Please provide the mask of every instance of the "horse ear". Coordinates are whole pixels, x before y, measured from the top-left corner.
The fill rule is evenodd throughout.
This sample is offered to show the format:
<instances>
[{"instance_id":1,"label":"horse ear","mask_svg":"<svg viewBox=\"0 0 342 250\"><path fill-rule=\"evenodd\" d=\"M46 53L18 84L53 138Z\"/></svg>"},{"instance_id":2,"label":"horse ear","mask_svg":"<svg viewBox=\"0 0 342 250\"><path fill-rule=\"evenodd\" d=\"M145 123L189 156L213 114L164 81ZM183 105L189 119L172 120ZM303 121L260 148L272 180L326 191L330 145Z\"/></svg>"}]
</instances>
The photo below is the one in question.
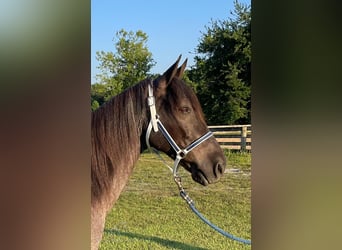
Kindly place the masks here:
<instances>
[{"instance_id":1,"label":"horse ear","mask_svg":"<svg viewBox=\"0 0 342 250\"><path fill-rule=\"evenodd\" d=\"M165 71L163 75L162 75L165 80L168 85L171 81L176 75L178 71L177 69L179 61L180 61L181 57L181 55L180 55L175 63L166 71Z\"/></svg>"},{"instance_id":2,"label":"horse ear","mask_svg":"<svg viewBox=\"0 0 342 250\"><path fill-rule=\"evenodd\" d=\"M183 74L187 64L187 60L189 59L186 59L183 63L178 69L175 76L179 78L182 78Z\"/></svg>"},{"instance_id":3,"label":"horse ear","mask_svg":"<svg viewBox=\"0 0 342 250\"><path fill-rule=\"evenodd\" d=\"M180 55L174 64L166 71L161 76L156 79L155 84L155 85L157 89L157 96L165 95L167 87L173 78L181 73L181 69L177 69L179 61L180 61L181 57L181 55Z\"/></svg>"}]
</instances>

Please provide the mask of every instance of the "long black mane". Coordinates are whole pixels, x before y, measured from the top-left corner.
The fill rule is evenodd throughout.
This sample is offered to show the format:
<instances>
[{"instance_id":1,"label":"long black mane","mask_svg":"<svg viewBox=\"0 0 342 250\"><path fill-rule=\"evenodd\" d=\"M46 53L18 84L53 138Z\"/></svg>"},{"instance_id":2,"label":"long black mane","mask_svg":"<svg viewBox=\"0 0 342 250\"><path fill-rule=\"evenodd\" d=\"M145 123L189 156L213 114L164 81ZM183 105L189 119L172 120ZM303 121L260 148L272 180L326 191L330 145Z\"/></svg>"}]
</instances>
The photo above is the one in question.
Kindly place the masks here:
<instances>
[{"instance_id":1,"label":"long black mane","mask_svg":"<svg viewBox=\"0 0 342 250\"><path fill-rule=\"evenodd\" d=\"M132 165L138 159L140 152L140 137L143 127L147 123L146 110L146 101L148 80L144 80L114 97L106 103L96 110L92 112L91 121L91 135L92 143L91 166L91 179L92 185L91 189L92 199L97 199L103 193L107 191L110 186L114 176L125 170L117 167L123 165Z\"/></svg>"}]
</instances>

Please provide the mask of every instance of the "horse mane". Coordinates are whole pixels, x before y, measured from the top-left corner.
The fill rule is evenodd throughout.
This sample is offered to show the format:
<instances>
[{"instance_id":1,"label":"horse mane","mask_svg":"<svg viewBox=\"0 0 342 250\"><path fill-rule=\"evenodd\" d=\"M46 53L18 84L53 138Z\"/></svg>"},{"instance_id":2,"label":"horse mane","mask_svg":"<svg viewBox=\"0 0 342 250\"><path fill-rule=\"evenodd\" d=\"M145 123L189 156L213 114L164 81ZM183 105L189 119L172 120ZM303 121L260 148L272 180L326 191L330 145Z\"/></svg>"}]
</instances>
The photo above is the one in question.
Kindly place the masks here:
<instances>
[{"instance_id":1,"label":"horse mane","mask_svg":"<svg viewBox=\"0 0 342 250\"><path fill-rule=\"evenodd\" d=\"M147 123L146 110L146 92L148 80L144 80L109 100L109 101L96 110L92 112L91 119L91 137L92 143L91 166L91 196L92 200L97 199L112 186L113 179L115 175L130 174L131 168L137 160L140 154L140 137L144 124ZM123 165L128 167L119 167Z\"/></svg>"}]
</instances>

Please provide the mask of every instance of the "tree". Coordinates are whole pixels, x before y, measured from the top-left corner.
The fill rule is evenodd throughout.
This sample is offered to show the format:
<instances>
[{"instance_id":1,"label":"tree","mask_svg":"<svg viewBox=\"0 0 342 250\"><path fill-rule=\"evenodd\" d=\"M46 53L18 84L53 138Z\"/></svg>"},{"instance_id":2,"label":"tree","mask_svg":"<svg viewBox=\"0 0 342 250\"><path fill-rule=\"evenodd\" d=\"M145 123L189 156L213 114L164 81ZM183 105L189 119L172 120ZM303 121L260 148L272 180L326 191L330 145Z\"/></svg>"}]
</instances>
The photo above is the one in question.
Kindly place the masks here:
<instances>
[{"instance_id":1,"label":"tree","mask_svg":"<svg viewBox=\"0 0 342 250\"><path fill-rule=\"evenodd\" d=\"M195 65L189 72L189 79L197 84L195 88L202 105L209 124L229 124L250 123L251 60L251 16L250 7L235 0L234 5L235 9L231 13L233 17L222 21L211 21L211 26L206 28L206 32L202 34L200 42L196 49L198 54L195 58Z\"/></svg>"},{"instance_id":2,"label":"tree","mask_svg":"<svg viewBox=\"0 0 342 250\"><path fill-rule=\"evenodd\" d=\"M113 96L118 94L127 88L139 82L147 77L149 71L155 64L152 58L152 54L148 49L146 45L148 37L147 34L140 30L135 32L128 32L122 29L116 33L117 42L115 44L116 52L108 52L100 51L96 52L96 58L100 63L98 67L101 71L101 73L96 75L96 83L91 86L92 107L93 111L97 107L102 104Z\"/></svg>"}]
</instances>

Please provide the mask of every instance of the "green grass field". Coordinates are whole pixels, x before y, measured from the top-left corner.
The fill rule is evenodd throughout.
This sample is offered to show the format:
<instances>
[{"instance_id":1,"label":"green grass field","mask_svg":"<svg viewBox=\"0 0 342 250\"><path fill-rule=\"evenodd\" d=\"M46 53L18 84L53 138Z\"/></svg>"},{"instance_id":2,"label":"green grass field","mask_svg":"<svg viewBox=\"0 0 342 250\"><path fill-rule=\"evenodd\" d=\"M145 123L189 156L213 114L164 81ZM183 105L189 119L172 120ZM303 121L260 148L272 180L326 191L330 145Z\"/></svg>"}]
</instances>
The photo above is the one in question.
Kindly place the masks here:
<instances>
[{"instance_id":1,"label":"green grass field","mask_svg":"<svg viewBox=\"0 0 342 250\"><path fill-rule=\"evenodd\" d=\"M99 249L180 249L184 250L221 249L251 249L251 246L242 244L231 240L218 233L205 224L193 213L184 200L180 198L177 187L173 180L170 170L164 166L160 160L150 153L143 153L127 186L112 210L107 217L103 239ZM196 208L212 222L223 229L239 237L251 239L251 155L247 153L237 153L225 152L228 159L227 172L218 183L203 187L192 180L190 174L181 168L180 172L185 190L195 202Z\"/></svg>"}]
</instances>

